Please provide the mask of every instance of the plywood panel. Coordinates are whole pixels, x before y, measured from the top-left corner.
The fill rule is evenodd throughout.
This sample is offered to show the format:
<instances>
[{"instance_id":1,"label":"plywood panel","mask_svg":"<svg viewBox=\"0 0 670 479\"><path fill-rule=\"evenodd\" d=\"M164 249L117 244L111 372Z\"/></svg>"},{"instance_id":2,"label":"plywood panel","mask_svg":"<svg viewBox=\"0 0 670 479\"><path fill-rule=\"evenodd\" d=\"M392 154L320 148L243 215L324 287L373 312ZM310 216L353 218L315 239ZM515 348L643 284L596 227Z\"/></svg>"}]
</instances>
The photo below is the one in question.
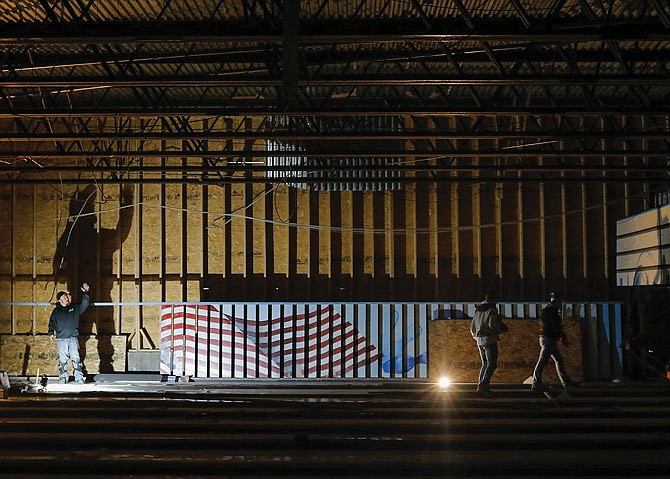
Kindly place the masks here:
<instances>
[{"instance_id":1,"label":"plywood panel","mask_svg":"<svg viewBox=\"0 0 670 479\"><path fill-rule=\"evenodd\" d=\"M451 270L454 276L455 282L455 286L452 292L454 297L460 297L461 287L461 276L462 272L461 257L460 224L461 226L459 212L460 208L459 193L459 186L457 182L451 184L449 201L450 205L450 220L451 232L450 236L451 250ZM451 174L456 175L456 173Z\"/></svg>"},{"instance_id":2,"label":"plywood panel","mask_svg":"<svg viewBox=\"0 0 670 479\"><path fill-rule=\"evenodd\" d=\"M48 335L0 335L0 370L5 370L10 374L34 376L37 372L51 376L58 376L58 356L56 346L56 341L51 341ZM126 336L103 337L89 336L79 336L82 358L86 371L90 374L96 374L100 372L100 354L113 364L113 371L126 371ZM67 365L72 375L71 364Z\"/></svg>"},{"instance_id":3,"label":"plywood panel","mask_svg":"<svg viewBox=\"0 0 670 479\"><path fill-rule=\"evenodd\" d=\"M562 291L565 280L563 273L564 252L563 237L563 222L561 195L561 185L556 183L547 182L544 189L545 201L545 239L546 285L548 290L555 291Z\"/></svg>"},{"instance_id":4,"label":"plywood panel","mask_svg":"<svg viewBox=\"0 0 670 479\"><path fill-rule=\"evenodd\" d=\"M182 254L183 248L182 221L181 186L177 185L166 185L164 189L164 195L163 202L165 209L165 221L163 234L165 237L165 252L164 265L166 274L181 274Z\"/></svg>"},{"instance_id":5,"label":"plywood panel","mask_svg":"<svg viewBox=\"0 0 670 479\"><path fill-rule=\"evenodd\" d=\"M318 217L320 228L318 232L318 274L328 277L332 277L332 263L333 259L331 256L331 237L333 233L331 221L331 191L318 192L318 205L319 203Z\"/></svg>"},{"instance_id":6,"label":"plywood panel","mask_svg":"<svg viewBox=\"0 0 670 479\"><path fill-rule=\"evenodd\" d=\"M568 184L565 188L566 225L565 230L566 237L571 240L566 243L567 265L567 277L569 280L566 286L566 297L579 297L584 291L583 287L585 283L585 274L583 260L584 234L583 225L583 206L581 190L579 184Z\"/></svg>"},{"instance_id":7,"label":"plywood panel","mask_svg":"<svg viewBox=\"0 0 670 479\"><path fill-rule=\"evenodd\" d=\"M141 308L140 321L140 327L144 329L144 335L140 334L138 338L133 337L131 348L148 349L159 346L160 340L160 306L154 305L148 305ZM142 287L142 292L143 298L152 298L148 301L163 301L162 294L162 286L161 281L155 280L152 281L148 280L143 282ZM149 342L145 336L148 336Z\"/></svg>"},{"instance_id":8,"label":"plywood panel","mask_svg":"<svg viewBox=\"0 0 670 479\"><path fill-rule=\"evenodd\" d=\"M482 183L476 183L471 186L471 213L472 217L471 222L473 226L472 231L472 273L476 278L480 278L479 284L476 289L481 292L482 284L482 217L481 213L482 205ZM471 176L477 177L480 172L473 172ZM479 164L476 158L472 163ZM474 290L474 283L471 289ZM475 300L474 296L472 299Z\"/></svg>"},{"instance_id":9,"label":"plywood panel","mask_svg":"<svg viewBox=\"0 0 670 479\"><path fill-rule=\"evenodd\" d=\"M208 192L207 205L209 212L207 224L207 248L206 252L207 258L207 269L210 274L224 275L226 266L226 253L227 247L225 233L225 224L228 218L225 214L225 204L224 197L227 190L219 186L208 186Z\"/></svg>"},{"instance_id":10,"label":"plywood panel","mask_svg":"<svg viewBox=\"0 0 670 479\"><path fill-rule=\"evenodd\" d=\"M186 285L187 297L188 301L201 301L201 291L200 284L201 284L199 280L189 280Z\"/></svg>"},{"instance_id":11,"label":"plywood panel","mask_svg":"<svg viewBox=\"0 0 670 479\"><path fill-rule=\"evenodd\" d=\"M186 298L183 298L181 280L171 280L166 282L165 287L165 298L161 299L161 300L173 303L177 303L182 301Z\"/></svg>"},{"instance_id":12,"label":"plywood panel","mask_svg":"<svg viewBox=\"0 0 670 479\"><path fill-rule=\"evenodd\" d=\"M267 238L266 237L266 223L264 222L266 210L266 202L268 198L264 184L254 184L252 188L254 199L253 206L250 210L250 214L254 217L251 225L252 243L252 253L253 263L251 266L251 270L254 275L267 276L266 255Z\"/></svg>"},{"instance_id":13,"label":"plywood panel","mask_svg":"<svg viewBox=\"0 0 670 479\"><path fill-rule=\"evenodd\" d=\"M441 188L437 188L435 192L436 203L435 204L435 212L437 216L437 269L435 273L437 277L436 298L448 297L448 290L454 297L458 297L454 289L455 279L455 266L453 250L454 246L452 242L453 237L452 212L452 203L451 199L452 191L452 186L448 186Z\"/></svg>"},{"instance_id":14,"label":"plywood panel","mask_svg":"<svg viewBox=\"0 0 670 479\"><path fill-rule=\"evenodd\" d=\"M430 341L429 356L429 377L434 378L445 376L456 382L477 383L481 363L479 351L469 332L470 320L429 321L429 335ZM537 320L509 319L505 321L511 330L503 335L499 347L499 359L498 368L493 377L493 383L512 383L521 384L531 376L539 354L539 346L537 332ZM563 327L572 345L568 348L561 346L568 372L574 379L581 380L581 335L579 322L567 321ZM543 379L548 384L559 382L551 361L544 370Z\"/></svg>"},{"instance_id":15,"label":"plywood panel","mask_svg":"<svg viewBox=\"0 0 670 479\"><path fill-rule=\"evenodd\" d=\"M103 251L102 254L110 261L104 268L104 272L110 276L109 281L113 283L118 281L123 271L123 259L128 263L134 263L134 254L128 255L134 248L134 244L125 243L132 229L137 229L134 225L139 223L143 207L138 204L142 199L139 185L135 187L128 185L124 189L116 185L105 185L104 196L110 195L110 204L105 205L103 212L100 216L101 227L117 233L108 235L113 243L110 247L112 251ZM110 299L112 286L107 285L110 290Z\"/></svg>"},{"instance_id":16,"label":"plywood panel","mask_svg":"<svg viewBox=\"0 0 670 479\"><path fill-rule=\"evenodd\" d=\"M0 224L5 225L3 228L0 228L0 275L11 275L12 271L13 257L13 238L14 220L15 216L13 204L13 186L5 184L0 184L0 204L3 205L0 209ZM0 297L7 293L4 287L0 289Z\"/></svg>"},{"instance_id":17,"label":"plywood panel","mask_svg":"<svg viewBox=\"0 0 670 479\"><path fill-rule=\"evenodd\" d=\"M273 227L273 244L269 246L273 248L274 266L274 273L278 275L288 275L289 271L289 248L288 244L289 240L289 228L288 223L290 219L290 215L289 194L293 194L293 190L286 186L282 185L278 185L273 191L272 196L274 204L272 218L275 223Z\"/></svg>"},{"instance_id":18,"label":"plywood panel","mask_svg":"<svg viewBox=\"0 0 670 479\"><path fill-rule=\"evenodd\" d=\"M33 204L33 187L29 185L17 185L14 190L14 195L12 205L12 216L17 219L13 225L13 236L14 274L19 275L32 275L33 271L33 249L34 245L33 226L34 217Z\"/></svg>"},{"instance_id":19,"label":"plywood panel","mask_svg":"<svg viewBox=\"0 0 670 479\"><path fill-rule=\"evenodd\" d=\"M143 205L139 207L137 213L141 212L142 221L141 226L142 262L141 260L143 274L162 275L163 249L163 242L166 238L163 232L161 201L161 185L147 184L142 186L142 192L141 196Z\"/></svg>"},{"instance_id":20,"label":"plywood panel","mask_svg":"<svg viewBox=\"0 0 670 479\"><path fill-rule=\"evenodd\" d=\"M419 226L424 226L429 232L429 234L424 235L420 242L419 255L425 259L426 274L434 278L438 277L440 265L440 240L441 234L439 230L440 226L439 222L438 203L438 189L436 185L428 185L426 194L422 197L422 201L417 202L417 210L424 209L427 213L424 223L419 223Z\"/></svg>"},{"instance_id":21,"label":"plywood panel","mask_svg":"<svg viewBox=\"0 0 670 479\"><path fill-rule=\"evenodd\" d=\"M142 229L147 221L143 219L140 225L140 216L147 208L141 210L139 186L125 185L123 187L113 186L109 194L108 205L101 216L109 222L110 218L113 222L100 231L99 237L101 242L99 249L100 270L106 279L100 286L104 286L104 295L98 290L98 300L111 301L113 297L108 293L111 283L119 280L123 271L127 270L133 276L139 275L142 258L142 252L140 248L140 236Z\"/></svg>"},{"instance_id":22,"label":"plywood panel","mask_svg":"<svg viewBox=\"0 0 670 479\"><path fill-rule=\"evenodd\" d=\"M543 280L542 274L543 230L543 212L541 208L541 195L539 184L524 183L522 194L523 216L528 219L523 224L523 280L524 296L540 299L546 297L547 292Z\"/></svg>"},{"instance_id":23,"label":"plywood panel","mask_svg":"<svg viewBox=\"0 0 670 479\"><path fill-rule=\"evenodd\" d=\"M34 318L34 333L48 333L48 324L53 307L49 306L24 306L24 312L20 312L20 307L15 308L17 316L27 316L31 313ZM37 289L38 296L42 289ZM31 309L30 313L27 312Z\"/></svg>"},{"instance_id":24,"label":"plywood panel","mask_svg":"<svg viewBox=\"0 0 670 479\"><path fill-rule=\"evenodd\" d=\"M475 251L475 245L478 244L476 233L473 223L474 219L474 209L476 205L473 200L478 196L475 185L465 183L459 185L459 195L462 200L458 202L459 228L459 263L460 283L459 287L468 291L476 291L478 286L474 281L477 267L478 257ZM475 298L470 297L469 300L475 300Z\"/></svg>"},{"instance_id":25,"label":"plywood panel","mask_svg":"<svg viewBox=\"0 0 670 479\"><path fill-rule=\"evenodd\" d=\"M299 226L296 232L297 240L296 255L296 274L309 276L310 272L310 260L312 253L314 256L314 261L318 261L318 252L311 252L310 236L311 232L307 226L310 224L311 212L310 193L306 190L296 190L296 196L297 208L296 217L296 221Z\"/></svg>"},{"instance_id":26,"label":"plywood panel","mask_svg":"<svg viewBox=\"0 0 670 479\"><path fill-rule=\"evenodd\" d=\"M500 253L498 246L499 237L498 236L497 218L496 216L498 212L496 194L498 184L490 182L479 186L480 195L479 216L481 226L479 229L479 244L481 285L480 290L482 293L488 290L498 290L499 281L498 260Z\"/></svg>"},{"instance_id":27,"label":"plywood panel","mask_svg":"<svg viewBox=\"0 0 670 479\"><path fill-rule=\"evenodd\" d=\"M13 322L14 326L13 333L20 334L31 333L33 330L33 322L34 308L27 306L25 307L16 307L14 313ZM25 302L29 303L33 301L33 289L34 283L30 277L23 279L15 279L14 283L13 296L12 301L17 302Z\"/></svg>"},{"instance_id":28,"label":"plywood panel","mask_svg":"<svg viewBox=\"0 0 670 479\"><path fill-rule=\"evenodd\" d=\"M586 229L586 241L585 256L588 272L588 290L593 292L591 297L595 299L602 299L608 297L607 293L608 289L611 285L606 281L606 269L608 265L606 257L606 246L608 239L604 235L605 231L603 227L605 220L604 211L602 207L602 186L595 183L590 183L585 186L586 219L585 225ZM589 173L590 177L597 173Z\"/></svg>"},{"instance_id":29,"label":"plywood panel","mask_svg":"<svg viewBox=\"0 0 670 479\"><path fill-rule=\"evenodd\" d=\"M235 184L231 188L231 200L230 200L232 216L230 221L231 239L230 251L231 263L231 273L237 275L246 275L246 262L247 244L246 221L243 216L246 214L247 198L247 193L246 189L252 186L248 186Z\"/></svg>"},{"instance_id":30,"label":"plywood panel","mask_svg":"<svg viewBox=\"0 0 670 479\"><path fill-rule=\"evenodd\" d=\"M518 221L518 192L517 185L504 183L502 189L501 212L501 250L502 278L501 287L498 292L501 297L509 299L520 299L521 254L522 250L520 240L523 229L523 224Z\"/></svg>"},{"instance_id":31,"label":"plywood panel","mask_svg":"<svg viewBox=\"0 0 670 479\"><path fill-rule=\"evenodd\" d=\"M416 278L418 273L417 240L417 234L416 232L419 215L424 221L426 216L427 210L417 211L417 189L415 185L409 185L405 190L404 211L404 226L406 231L405 238L405 249L406 265L403 274L407 276ZM400 250L395 254L403 254Z\"/></svg>"},{"instance_id":32,"label":"plywood panel","mask_svg":"<svg viewBox=\"0 0 670 479\"><path fill-rule=\"evenodd\" d=\"M51 187L43 185L35 185L35 210L37 214L35 218L34 230L35 240L35 275L53 276L53 262L57 241L57 235L55 226L59 201L57 195Z\"/></svg>"},{"instance_id":33,"label":"plywood panel","mask_svg":"<svg viewBox=\"0 0 670 479\"><path fill-rule=\"evenodd\" d=\"M374 276L375 272L375 252L374 235L370 232L374 230L374 197L372 192L364 191L362 197L363 227L365 231L363 235L363 273L366 275L370 275Z\"/></svg>"},{"instance_id":34,"label":"plywood panel","mask_svg":"<svg viewBox=\"0 0 670 479\"><path fill-rule=\"evenodd\" d=\"M118 317L117 327L115 333L118 334L130 334L134 333L138 323L139 308L135 305L130 305L128 306L124 306L118 313L117 319ZM122 283L121 292L122 302L132 303L135 302L139 302L139 285L137 285L133 282L126 281Z\"/></svg>"},{"instance_id":35,"label":"plywood panel","mask_svg":"<svg viewBox=\"0 0 670 479\"><path fill-rule=\"evenodd\" d=\"M396 208L394 196L384 194L382 197L383 201L377 202L383 210L383 235L378 233L374 236L383 238L384 249L377 254L381 254L381 258L375 261L382 267L377 270L380 278L386 275L390 278L395 278L399 275L404 275L406 268L406 257L407 251L405 247L407 234L405 226L404 206L402 197L396 199L400 205ZM399 234L395 234L397 230Z\"/></svg>"},{"instance_id":36,"label":"plywood panel","mask_svg":"<svg viewBox=\"0 0 670 479\"><path fill-rule=\"evenodd\" d=\"M187 270L189 274L197 273L202 275L203 267L203 223L205 220L202 211L202 198L203 190L201 185L188 185L186 189L186 196L185 201L186 211L186 242Z\"/></svg>"},{"instance_id":37,"label":"plywood panel","mask_svg":"<svg viewBox=\"0 0 670 479\"><path fill-rule=\"evenodd\" d=\"M354 247L354 236L358 234L353 232L353 192L342 192L340 195L340 212L334 212L334 216L339 214L340 224L342 229L341 238L341 251L340 255L341 267L341 271L342 275L353 275Z\"/></svg>"},{"instance_id":38,"label":"plywood panel","mask_svg":"<svg viewBox=\"0 0 670 479\"><path fill-rule=\"evenodd\" d=\"M122 293L122 284L125 284L120 280L118 280L113 282L110 292L110 296L114 302L130 301L129 299L125 299ZM106 307L110 314L113 320L114 329L113 330L114 333L120 331L120 322L122 306L115 305L110 307ZM99 301L94 291L91 291L91 298L93 302ZM134 280L129 282L134 284Z\"/></svg>"}]
</instances>

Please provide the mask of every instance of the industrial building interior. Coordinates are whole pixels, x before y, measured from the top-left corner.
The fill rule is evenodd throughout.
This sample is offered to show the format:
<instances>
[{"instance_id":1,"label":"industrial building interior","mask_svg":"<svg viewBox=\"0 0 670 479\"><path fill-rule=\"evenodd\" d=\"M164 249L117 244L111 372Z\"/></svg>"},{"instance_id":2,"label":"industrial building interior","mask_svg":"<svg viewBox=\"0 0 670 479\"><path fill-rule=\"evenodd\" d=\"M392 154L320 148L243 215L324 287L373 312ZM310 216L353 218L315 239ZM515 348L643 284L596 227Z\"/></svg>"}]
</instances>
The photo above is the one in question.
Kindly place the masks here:
<instances>
[{"instance_id":1,"label":"industrial building interior","mask_svg":"<svg viewBox=\"0 0 670 479\"><path fill-rule=\"evenodd\" d=\"M364 477L667 477L670 408L670 4L662 0L3 0L0 4L0 371L0 477ZM551 293L562 299L563 325L572 345L561 347L569 371L580 385L544 396L531 393L528 381L538 356L537 320ZM58 384L58 355L47 326L60 290L82 302L82 283L90 285L91 305L81 317L78 335L87 382ZM481 358L468 328L475 309L487 292L494 292L509 332L502 335L492 398L475 394ZM559 382L550 363L545 370L547 382Z\"/></svg>"}]
</instances>

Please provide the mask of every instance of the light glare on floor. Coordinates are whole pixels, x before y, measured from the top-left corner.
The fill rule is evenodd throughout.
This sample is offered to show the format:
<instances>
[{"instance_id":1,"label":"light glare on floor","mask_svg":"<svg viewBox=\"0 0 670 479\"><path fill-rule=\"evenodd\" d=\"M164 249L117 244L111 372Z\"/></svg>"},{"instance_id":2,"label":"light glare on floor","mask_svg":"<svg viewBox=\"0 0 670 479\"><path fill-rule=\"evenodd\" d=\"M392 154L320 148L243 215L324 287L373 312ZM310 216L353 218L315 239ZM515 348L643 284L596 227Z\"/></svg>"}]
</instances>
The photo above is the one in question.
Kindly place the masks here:
<instances>
[{"instance_id":1,"label":"light glare on floor","mask_svg":"<svg viewBox=\"0 0 670 479\"><path fill-rule=\"evenodd\" d=\"M443 377L439 379L438 383L439 387L444 389L449 387L451 383L450 379L447 377Z\"/></svg>"}]
</instances>

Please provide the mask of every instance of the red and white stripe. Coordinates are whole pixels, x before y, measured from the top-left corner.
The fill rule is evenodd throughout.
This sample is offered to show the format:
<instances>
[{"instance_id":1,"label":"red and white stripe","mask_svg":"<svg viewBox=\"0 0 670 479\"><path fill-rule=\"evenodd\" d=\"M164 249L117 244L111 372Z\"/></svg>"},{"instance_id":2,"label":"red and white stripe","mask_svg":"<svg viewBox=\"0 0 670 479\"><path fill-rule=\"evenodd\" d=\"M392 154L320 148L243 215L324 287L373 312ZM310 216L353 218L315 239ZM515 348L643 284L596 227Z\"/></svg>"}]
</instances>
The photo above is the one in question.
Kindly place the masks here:
<instances>
[{"instance_id":1,"label":"red and white stripe","mask_svg":"<svg viewBox=\"0 0 670 479\"><path fill-rule=\"evenodd\" d=\"M280 371L276 364L272 363L265 353L257 348L255 343L247 341L246 348L243 332L234 327L230 321L221 315L215 307L203 305L171 305L162 307L161 316L161 374L185 375L205 377L258 377L263 378L280 376Z\"/></svg>"},{"instance_id":2,"label":"red and white stripe","mask_svg":"<svg viewBox=\"0 0 670 479\"><path fill-rule=\"evenodd\" d=\"M343 377L355 370L366 367L371 367L371 376L376 376L374 368L379 358L378 350L331 306L309 305L303 314L271 316L272 312L262 317L245 319L222 313L215 307L203 305L166 305L161 310L161 370L162 374L191 375L205 377L292 377L294 373L298 377ZM263 315L266 310L260 309L259 314Z\"/></svg>"}]
</instances>

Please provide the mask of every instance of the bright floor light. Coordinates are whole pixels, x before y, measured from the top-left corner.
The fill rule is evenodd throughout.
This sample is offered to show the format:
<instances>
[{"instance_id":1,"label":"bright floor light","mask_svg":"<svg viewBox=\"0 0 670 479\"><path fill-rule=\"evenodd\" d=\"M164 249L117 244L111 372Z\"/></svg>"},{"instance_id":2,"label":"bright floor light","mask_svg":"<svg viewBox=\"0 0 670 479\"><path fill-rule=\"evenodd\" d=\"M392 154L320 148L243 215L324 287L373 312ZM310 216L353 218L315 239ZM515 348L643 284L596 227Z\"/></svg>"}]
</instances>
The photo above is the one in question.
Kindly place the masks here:
<instances>
[{"instance_id":1,"label":"bright floor light","mask_svg":"<svg viewBox=\"0 0 670 479\"><path fill-rule=\"evenodd\" d=\"M441 388L447 388L450 386L451 382L449 378L447 377L443 377L439 379L438 384Z\"/></svg>"}]
</instances>

